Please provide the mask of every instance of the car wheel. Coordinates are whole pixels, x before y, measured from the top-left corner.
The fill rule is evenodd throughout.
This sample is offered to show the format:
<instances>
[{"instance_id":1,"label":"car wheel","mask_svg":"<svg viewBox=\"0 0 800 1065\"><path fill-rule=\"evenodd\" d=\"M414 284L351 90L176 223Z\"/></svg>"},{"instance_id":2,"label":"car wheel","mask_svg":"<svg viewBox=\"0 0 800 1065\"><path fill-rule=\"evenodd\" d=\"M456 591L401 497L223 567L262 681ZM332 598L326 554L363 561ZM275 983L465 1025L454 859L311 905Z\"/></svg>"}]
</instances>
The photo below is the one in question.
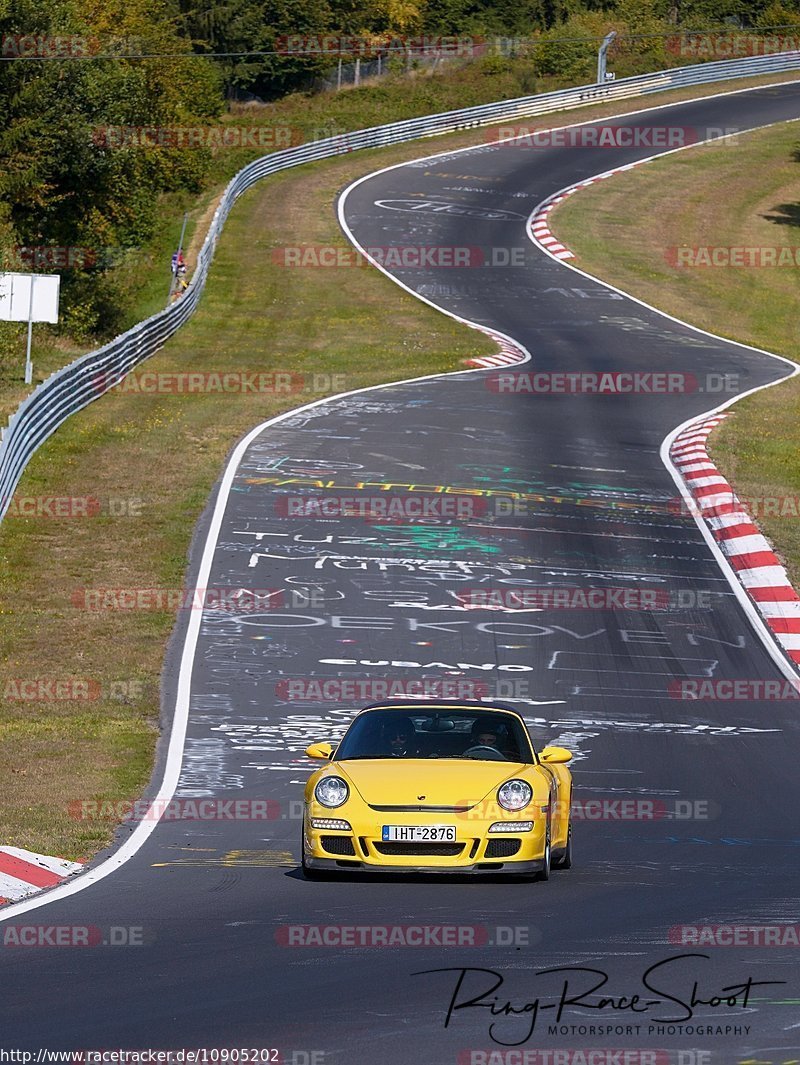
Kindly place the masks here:
<instances>
[{"instance_id":1,"label":"car wheel","mask_svg":"<svg viewBox=\"0 0 800 1065\"><path fill-rule=\"evenodd\" d=\"M568 833L566 846L562 854L553 862L553 867L560 870L571 869L573 853L572 855L573 840L572 823L568 828Z\"/></svg>"},{"instance_id":2,"label":"car wheel","mask_svg":"<svg viewBox=\"0 0 800 1065\"><path fill-rule=\"evenodd\" d=\"M543 867L539 873L537 879L541 881L545 881L549 880L551 867L551 838L550 821L548 820L546 830L545 847L543 859Z\"/></svg>"}]
</instances>

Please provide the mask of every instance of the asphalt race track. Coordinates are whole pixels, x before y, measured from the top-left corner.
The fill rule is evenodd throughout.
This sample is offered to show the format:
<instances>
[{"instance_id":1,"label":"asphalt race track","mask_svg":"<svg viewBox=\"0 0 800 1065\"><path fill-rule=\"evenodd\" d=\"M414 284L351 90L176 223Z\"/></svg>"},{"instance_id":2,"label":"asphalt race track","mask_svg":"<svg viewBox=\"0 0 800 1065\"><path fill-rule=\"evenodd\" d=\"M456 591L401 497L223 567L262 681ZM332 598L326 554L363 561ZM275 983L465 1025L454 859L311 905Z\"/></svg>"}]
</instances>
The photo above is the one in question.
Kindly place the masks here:
<instances>
[{"instance_id":1,"label":"asphalt race track","mask_svg":"<svg viewBox=\"0 0 800 1065\"><path fill-rule=\"evenodd\" d=\"M796 703L675 699L675 681L782 678L693 519L674 505L679 492L658 451L674 427L730 398L720 381L742 392L787 376L786 363L693 331L561 266L528 242L524 222L540 200L570 183L654 153L647 143L637 148L482 146L381 172L351 189L343 207L348 226L363 247L482 248L484 266L392 269L398 280L443 308L517 339L533 358L516 372L668 370L692 376L697 388L664 395L530 394L499 391L492 372L469 372L345 396L292 415L254 436L236 470L207 586L281 591L258 611L204 613L191 678L189 723L177 799L267 800L268 819L164 820L120 870L79 892L15 917L3 925L91 926L102 943L86 948L2 949L2 1046L18 1048L275 1048L294 1065L477 1065L489 1048L649 1048L663 1054L624 1059L684 1065L729 1065L749 1058L782 1063L800 1046L797 948L686 946L669 929L695 925L764 925L792 922L799 849ZM481 695L500 695L524 713L536 743L556 742L573 749L576 796L587 815L575 821L576 865L543 884L489 880L357 878L311 884L298 871L302 785L313 764L301 754L308 742L340 736L354 700L321 698L312 681L387 680L447 679ZM744 128L800 117L800 83L683 104L604 123L635 127ZM291 517L291 499L378 495L389 484L450 499L462 488L472 508L466 519L386 523L350 518ZM656 590L671 608L503 610L477 606L479 595L519 587ZM291 926L409 926L434 927L423 945L293 945ZM445 1016L458 974L466 966L494 970L506 979L496 996L519 1010L540 997L539 1011L497 1016L477 1006ZM556 1032L549 1032L565 974L540 972L557 966L587 966L608 974L604 1009L598 993L565 1008ZM746 1011L713 997L748 980L785 982L753 988ZM165 671L166 710L174 705L184 617ZM652 965L683 954L650 978L662 1001L645 1007L641 975ZM460 926L461 945L440 945L434 926ZM597 975L570 973L571 996L597 985ZM461 999L487 991L489 976L472 973ZM205 526L197 537L193 573L200 565Z\"/></svg>"}]
</instances>

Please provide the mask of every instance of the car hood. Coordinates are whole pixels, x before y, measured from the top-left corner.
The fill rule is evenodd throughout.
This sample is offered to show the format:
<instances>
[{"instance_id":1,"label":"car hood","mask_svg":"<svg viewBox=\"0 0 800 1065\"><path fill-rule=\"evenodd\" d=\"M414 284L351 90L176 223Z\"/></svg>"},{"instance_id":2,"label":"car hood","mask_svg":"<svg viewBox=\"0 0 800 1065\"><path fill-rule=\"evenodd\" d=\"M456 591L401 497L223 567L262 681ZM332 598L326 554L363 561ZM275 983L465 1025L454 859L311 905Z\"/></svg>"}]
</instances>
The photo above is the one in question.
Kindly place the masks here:
<instances>
[{"instance_id":1,"label":"car hood","mask_svg":"<svg viewBox=\"0 0 800 1065\"><path fill-rule=\"evenodd\" d=\"M479 802L510 777L522 776L535 767L529 764L493 761L434 759L366 759L362 760L343 760L336 765L346 775L364 800L370 805L391 806L468 806Z\"/></svg>"}]
</instances>

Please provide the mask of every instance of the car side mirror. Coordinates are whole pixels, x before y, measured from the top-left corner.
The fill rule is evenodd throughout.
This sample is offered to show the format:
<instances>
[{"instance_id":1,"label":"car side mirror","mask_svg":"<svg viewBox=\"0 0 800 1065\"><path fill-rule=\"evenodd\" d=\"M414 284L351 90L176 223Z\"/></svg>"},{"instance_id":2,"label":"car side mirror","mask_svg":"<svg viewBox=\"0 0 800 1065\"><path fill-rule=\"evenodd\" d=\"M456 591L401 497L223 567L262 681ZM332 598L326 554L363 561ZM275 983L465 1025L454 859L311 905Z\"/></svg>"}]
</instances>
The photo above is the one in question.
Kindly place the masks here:
<instances>
[{"instance_id":1,"label":"car side mirror","mask_svg":"<svg viewBox=\"0 0 800 1065\"><path fill-rule=\"evenodd\" d=\"M330 760L336 747L329 742L322 742L313 744L306 748L305 753L308 757L321 760Z\"/></svg>"},{"instance_id":2,"label":"car side mirror","mask_svg":"<svg viewBox=\"0 0 800 1065\"><path fill-rule=\"evenodd\" d=\"M554 746L548 746L539 751L539 757L540 761L552 764L561 764L569 762L573 756L570 751L562 747Z\"/></svg>"}]
</instances>

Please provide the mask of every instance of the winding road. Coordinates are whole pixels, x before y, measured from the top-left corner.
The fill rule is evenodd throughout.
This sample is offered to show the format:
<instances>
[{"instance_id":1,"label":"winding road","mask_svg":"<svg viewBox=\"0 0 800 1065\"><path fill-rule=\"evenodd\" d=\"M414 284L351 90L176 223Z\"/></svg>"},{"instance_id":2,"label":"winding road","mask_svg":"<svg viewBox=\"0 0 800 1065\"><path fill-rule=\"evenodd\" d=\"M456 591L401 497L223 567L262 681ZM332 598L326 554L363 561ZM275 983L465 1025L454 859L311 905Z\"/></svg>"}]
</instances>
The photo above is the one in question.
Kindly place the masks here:
<instances>
[{"instance_id":1,"label":"winding road","mask_svg":"<svg viewBox=\"0 0 800 1065\"><path fill-rule=\"evenodd\" d=\"M661 457L662 442L678 425L732 397L718 382L743 392L789 375L787 363L691 329L557 263L529 241L525 223L536 205L561 187L654 153L649 136L629 148L488 145L424 159L368 176L348 190L339 208L345 224L362 248L480 248L482 265L390 268L399 282L441 308L515 340L532 358L512 371L469 371L345 395L284 416L243 441L196 537L191 576L204 588L262 588L264 608L186 613L173 642L164 681L166 717L183 705L188 724L163 745L155 779L177 777L176 801L266 802L267 817L165 820L121 832L124 850L68 887L4 912L2 1046L18 1048L280 1048L283 1061L319 1065L479 1065L488 1049L625 1048L640 1060L689 1065L788 1060L800 1045L797 948L684 945L673 929L699 925L771 925L793 921L799 850L796 702L675 699L675 683L787 676L739 600L694 519L677 505L679 489ZM511 703L525 715L536 744L559 743L574 750L576 864L544 885L477 880L357 878L311 884L298 873L301 788L313 765L302 753L309 741L339 737L353 710L346 682L387 680L447 680ZM747 129L800 117L800 83L682 103L601 122L612 127L691 129L699 141L723 128ZM392 485L397 496L467 497L467 520L378 522L344 517L291 516L296 499L378 497ZM695 384L674 393L623 395L511 391L502 382L565 371L648 373L668 370ZM296 945L297 926L410 926L433 928L421 945ZM445 1015L461 967L488 969L506 978L496 996L520 1009L539 998L539 1011L497 1016L478 1006ZM627 590L624 607L508 609L508 589ZM103 942L89 949L8 946L8 929L31 925L90 926ZM604 1009L596 992L555 1016L563 965L607 972ZM651 978L661 1004L630 1006L646 969L670 958ZM743 1011L714 996L751 978L757 982ZM571 993L594 987L599 978L572 972ZM460 945L441 943L439 926L459 926ZM659 593L660 610L636 606L642 590ZM487 973L471 973L473 995L488 989ZM667 995L685 1002L697 981L693 1018Z\"/></svg>"}]
</instances>

